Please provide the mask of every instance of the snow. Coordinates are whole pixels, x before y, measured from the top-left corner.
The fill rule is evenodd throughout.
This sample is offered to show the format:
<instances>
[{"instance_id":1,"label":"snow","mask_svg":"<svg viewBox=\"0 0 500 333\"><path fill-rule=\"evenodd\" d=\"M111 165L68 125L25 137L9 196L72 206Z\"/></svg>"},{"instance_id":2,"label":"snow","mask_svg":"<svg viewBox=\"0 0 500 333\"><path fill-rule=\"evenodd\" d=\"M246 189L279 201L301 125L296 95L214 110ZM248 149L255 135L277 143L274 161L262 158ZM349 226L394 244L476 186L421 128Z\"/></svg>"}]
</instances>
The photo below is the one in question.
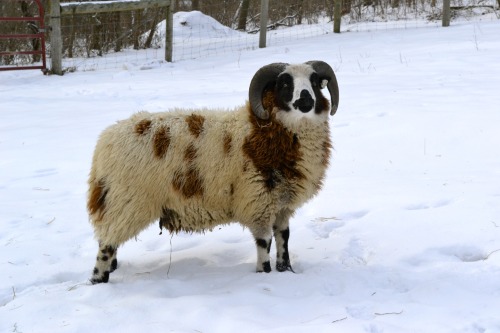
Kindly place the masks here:
<instances>
[{"instance_id":1,"label":"snow","mask_svg":"<svg viewBox=\"0 0 500 333\"><path fill-rule=\"evenodd\" d=\"M223 25L213 18L204 14L199 11L195 11L187 12L181 11L173 14L173 25L175 28L175 37L188 38L192 37L197 38L206 39L215 37L222 38L226 38L232 36L245 35L247 34L232 29ZM165 20L160 25L160 30L165 31Z\"/></svg>"},{"instance_id":2,"label":"snow","mask_svg":"<svg viewBox=\"0 0 500 333\"><path fill-rule=\"evenodd\" d=\"M0 332L394 332L500 332L500 132L500 102L499 21L454 23L450 28L427 27L401 30L370 31L330 34L256 50L200 59L100 71L71 73L64 76L44 76L38 71L0 72L0 222ZM335 148L323 191L299 210L291 223L291 258L295 272L255 274L256 251L250 232L235 224L202 234L160 235L157 223L119 249L119 269L111 275L110 284L89 285L97 248L86 212L86 182L96 138L105 127L140 110L159 111L179 106L196 107L233 107L245 102L249 81L258 68L272 62L301 62L318 58L329 62L335 69L341 90L339 111L331 118L332 138Z\"/></svg>"}]
</instances>

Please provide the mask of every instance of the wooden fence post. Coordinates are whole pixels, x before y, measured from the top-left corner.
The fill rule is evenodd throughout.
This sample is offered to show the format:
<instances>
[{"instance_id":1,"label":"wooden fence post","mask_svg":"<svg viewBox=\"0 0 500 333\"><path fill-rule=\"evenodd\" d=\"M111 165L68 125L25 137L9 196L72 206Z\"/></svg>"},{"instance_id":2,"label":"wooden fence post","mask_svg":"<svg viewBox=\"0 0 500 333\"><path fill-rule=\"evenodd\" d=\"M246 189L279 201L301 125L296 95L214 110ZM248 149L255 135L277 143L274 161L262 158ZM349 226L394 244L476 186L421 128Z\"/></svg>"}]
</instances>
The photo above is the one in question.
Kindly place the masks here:
<instances>
[{"instance_id":1,"label":"wooden fence post","mask_svg":"<svg viewBox=\"0 0 500 333\"><path fill-rule=\"evenodd\" d=\"M60 0L50 0L50 43L51 65L51 73L59 75L63 75L62 66L62 44L61 25L61 21Z\"/></svg>"},{"instance_id":2,"label":"wooden fence post","mask_svg":"<svg viewBox=\"0 0 500 333\"><path fill-rule=\"evenodd\" d=\"M342 0L335 0L334 3L334 33L340 33L342 12Z\"/></svg>"},{"instance_id":3,"label":"wooden fence post","mask_svg":"<svg viewBox=\"0 0 500 333\"><path fill-rule=\"evenodd\" d=\"M165 60L168 62L172 62L173 52L173 1L171 1L169 5L166 8L166 23L165 56Z\"/></svg>"},{"instance_id":4,"label":"wooden fence post","mask_svg":"<svg viewBox=\"0 0 500 333\"><path fill-rule=\"evenodd\" d=\"M443 9L442 16L443 14L442 21L442 26L444 27L448 27L450 24L450 0L443 0Z\"/></svg>"},{"instance_id":5,"label":"wooden fence post","mask_svg":"<svg viewBox=\"0 0 500 333\"><path fill-rule=\"evenodd\" d=\"M261 0L260 29L259 44L259 48L265 48L266 46L267 25L268 21L268 10L269 0Z\"/></svg>"}]
</instances>

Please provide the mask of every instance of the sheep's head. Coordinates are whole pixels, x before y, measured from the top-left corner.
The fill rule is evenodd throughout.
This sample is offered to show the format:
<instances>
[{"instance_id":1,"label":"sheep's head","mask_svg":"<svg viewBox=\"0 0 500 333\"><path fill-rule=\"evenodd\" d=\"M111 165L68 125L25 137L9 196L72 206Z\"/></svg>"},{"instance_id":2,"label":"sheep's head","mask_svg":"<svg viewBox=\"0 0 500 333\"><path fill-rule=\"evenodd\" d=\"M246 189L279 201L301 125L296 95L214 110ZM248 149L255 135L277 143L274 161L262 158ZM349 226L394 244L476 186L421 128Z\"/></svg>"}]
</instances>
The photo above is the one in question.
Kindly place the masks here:
<instances>
[{"instance_id":1,"label":"sheep's head","mask_svg":"<svg viewBox=\"0 0 500 333\"><path fill-rule=\"evenodd\" d=\"M315 114L320 114L324 112L328 106L328 102L321 93L322 88L327 87L329 91L331 99L331 107L330 114L334 115L338 107L339 97L339 93L338 84L333 69L326 63L322 61L309 61L303 64L292 65L284 63L275 63L267 65L258 70L251 81L249 92L249 101L254 114L261 119L268 119L270 110L263 100L267 92L272 92L273 104L281 110L294 113L300 117L314 117Z\"/></svg>"}]
</instances>

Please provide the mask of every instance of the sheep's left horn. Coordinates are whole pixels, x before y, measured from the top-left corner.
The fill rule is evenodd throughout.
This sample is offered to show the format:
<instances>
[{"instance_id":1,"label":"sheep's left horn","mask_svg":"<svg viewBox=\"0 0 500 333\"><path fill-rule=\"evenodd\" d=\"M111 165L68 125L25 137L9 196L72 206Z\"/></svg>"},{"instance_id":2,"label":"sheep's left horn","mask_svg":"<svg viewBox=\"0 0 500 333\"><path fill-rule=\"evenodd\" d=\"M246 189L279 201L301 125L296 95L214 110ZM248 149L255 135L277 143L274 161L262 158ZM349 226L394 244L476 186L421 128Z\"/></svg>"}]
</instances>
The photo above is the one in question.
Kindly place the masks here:
<instances>
[{"instance_id":1,"label":"sheep's left horn","mask_svg":"<svg viewBox=\"0 0 500 333\"><path fill-rule=\"evenodd\" d=\"M262 94L264 90L269 84L275 82L279 74L283 72L288 64L284 63L272 63L261 68L257 71L251 81L249 89L249 99L250 105L254 114L259 118L264 120L269 118L269 112L265 110L262 104Z\"/></svg>"},{"instance_id":2,"label":"sheep's left horn","mask_svg":"<svg viewBox=\"0 0 500 333\"><path fill-rule=\"evenodd\" d=\"M339 103L339 90L337 80L334 72L330 65L325 62L321 61L309 61L305 63L311 65L316 72L319 76L321 80L326 79L328 82L327 87L329 91L331 99L331 110L330 115L334 115L336 113Z\"/></svg>"}]
</instances>

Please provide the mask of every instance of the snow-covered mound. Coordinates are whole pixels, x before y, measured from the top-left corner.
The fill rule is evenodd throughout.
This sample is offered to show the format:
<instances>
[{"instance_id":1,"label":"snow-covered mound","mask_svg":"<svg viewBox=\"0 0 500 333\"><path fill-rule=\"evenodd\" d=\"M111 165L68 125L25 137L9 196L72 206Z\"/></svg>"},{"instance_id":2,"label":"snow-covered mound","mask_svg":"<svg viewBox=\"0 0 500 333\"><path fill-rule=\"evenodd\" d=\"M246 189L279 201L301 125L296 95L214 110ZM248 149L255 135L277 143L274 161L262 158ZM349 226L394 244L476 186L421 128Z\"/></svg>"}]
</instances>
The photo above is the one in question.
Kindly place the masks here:
<instances>
[{"instance_id":1,"label":"snow-covered mound","mask_svg":"<svg viewBox=\"0 0 500 333\"><path fill-rule=\"evenodd\" d=\"M206 15L199 11L184 12L176 12L173 16L173 21L174 39L200 39L223 38L234 37L242 34L242 33L223 25L212 17ZM159 23L157 30L157 37L161 43L163 43L165 34L165 20Z\"/></svg>"},{"instance_id":2,"label":"snow-covered mound","mask_svg":"<svg viewBox=\"0 0 500 333\"><path fill-rule=\"evenodd\" d=\"M190 12L178 12L173 15L173 24L175 37L200 37L198 38L228 37L240 34L240 33L230 28L223 25L212 17L206 15L199 11L192 11Z\"/></svg>"}]
</instances>

